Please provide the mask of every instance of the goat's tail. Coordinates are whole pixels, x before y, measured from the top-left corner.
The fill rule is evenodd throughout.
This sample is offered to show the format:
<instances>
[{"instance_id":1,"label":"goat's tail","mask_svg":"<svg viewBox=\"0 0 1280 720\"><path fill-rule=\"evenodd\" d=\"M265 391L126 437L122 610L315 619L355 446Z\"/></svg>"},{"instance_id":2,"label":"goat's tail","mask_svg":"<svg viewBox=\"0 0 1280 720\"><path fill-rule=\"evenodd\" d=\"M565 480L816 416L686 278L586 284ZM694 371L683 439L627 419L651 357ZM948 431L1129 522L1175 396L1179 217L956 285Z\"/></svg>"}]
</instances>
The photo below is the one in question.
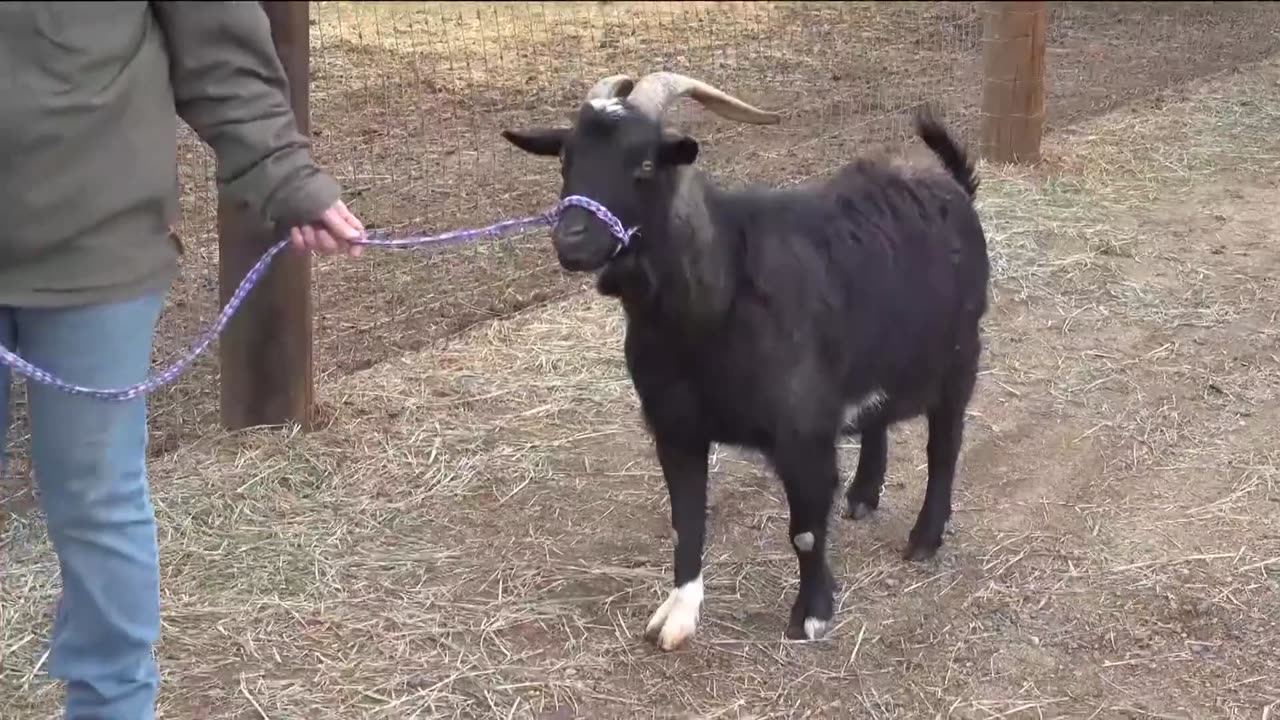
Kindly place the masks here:
<instances>
[{"instance_id":1,"label":"goat's tail","mask_svg":"<svg viewBox=\"0 0 1280 720\"><path fill-rule=\"evenodd\" d=\"M952 176L966 191L971 198L975 197L979 182L974 164L964 150L957 144L941 121L929 110L925 109L916 116L916 132L926 145L942 162L946 169Z\"/></svg>"}]
</instances>

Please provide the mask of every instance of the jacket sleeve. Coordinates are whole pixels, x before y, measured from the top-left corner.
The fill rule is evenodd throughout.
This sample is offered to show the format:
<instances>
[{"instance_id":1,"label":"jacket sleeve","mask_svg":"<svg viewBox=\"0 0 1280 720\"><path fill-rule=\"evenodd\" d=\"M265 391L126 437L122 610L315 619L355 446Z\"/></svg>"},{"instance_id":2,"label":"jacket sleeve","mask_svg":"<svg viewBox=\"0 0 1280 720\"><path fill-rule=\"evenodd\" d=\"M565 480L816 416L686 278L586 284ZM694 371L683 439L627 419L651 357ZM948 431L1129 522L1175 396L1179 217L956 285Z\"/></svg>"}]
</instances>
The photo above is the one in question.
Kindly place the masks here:
<instances>
[{"instance_id":1,"label":"jacket sleeve","mask_svg":"<svg viewBox=\"0 0 1280 720\"><path fill-rule=\"evenodd\" d=\"M154 2L150 3L166 40L177 113L213 150L217 160L217 180L221 189L233 198L246 203L267 222L290 225L314 221L341 196L341 189L337 181L314 164L309 140L300 133L290 106L287 79L272 42L268 18L258 2Z\"/></svg>"}]
</instances>

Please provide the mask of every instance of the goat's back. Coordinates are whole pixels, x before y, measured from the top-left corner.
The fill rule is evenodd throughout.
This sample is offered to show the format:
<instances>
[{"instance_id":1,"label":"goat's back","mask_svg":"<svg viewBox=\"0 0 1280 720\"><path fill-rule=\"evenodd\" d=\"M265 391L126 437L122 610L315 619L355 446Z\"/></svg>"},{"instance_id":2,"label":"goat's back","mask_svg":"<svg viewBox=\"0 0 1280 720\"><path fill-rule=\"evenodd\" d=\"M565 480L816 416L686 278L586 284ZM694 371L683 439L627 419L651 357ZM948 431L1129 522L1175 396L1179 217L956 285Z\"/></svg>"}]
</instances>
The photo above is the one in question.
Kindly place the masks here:
<instances>
[{"instance_id":1,"label":"goat's back","mask_svg":"<svg viewBox=\"0 0 1280 720\"><path fill-rule=\"evenodd\" d=\"M729 195L735 211L716 214L738 225L720 229L741 239L742 280L729 331L713 350L753 359L761 371L755 383L774 383L776 412L808 402L821 408L820 417L877 392L902 399L898 416L918 413L954 364L967 361L980 351L978 324L986 309L989 268L985 236L965 187L941 169L868 157L849 163L824 183L781 191Z\"/></svg>"}]
</instances>

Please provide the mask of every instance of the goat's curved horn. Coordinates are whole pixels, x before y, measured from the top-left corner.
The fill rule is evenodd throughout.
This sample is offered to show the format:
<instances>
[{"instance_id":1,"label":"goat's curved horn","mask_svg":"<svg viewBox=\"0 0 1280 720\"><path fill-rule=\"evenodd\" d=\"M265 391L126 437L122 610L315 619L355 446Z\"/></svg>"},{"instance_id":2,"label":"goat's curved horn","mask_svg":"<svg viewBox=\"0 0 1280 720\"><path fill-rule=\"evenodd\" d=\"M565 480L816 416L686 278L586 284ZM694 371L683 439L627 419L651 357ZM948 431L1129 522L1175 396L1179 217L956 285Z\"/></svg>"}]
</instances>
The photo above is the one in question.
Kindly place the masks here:
<instances>
[{"instance_id":1,"label":"goat's curved horn","mask_svg":"<svg viewBox=\"0 0 1280 720\"><path fill-rule=\"evenodd\" d=\"M625 74L618 74L603 78L594 84L586 96L586 101L598 99L609 99L627 96L632 90L635 85L634 79Z\"/></svg>"},{"instance_id":2,"label":"goat's curved horn","mask_svg":"<svg viewBox=\"0 0 1280 720\"><path fill-rule=\"evenodd\" d=\"M689 96L716 114L731 120L751 124L768 125L780 123L780 114L759 109L708 84L690 77L675 73L661 71L648 74L637 83L628 98L630 104L638 110L655 119L661 116L671 104L681 97Z\"/></svg>"}]
</instances>

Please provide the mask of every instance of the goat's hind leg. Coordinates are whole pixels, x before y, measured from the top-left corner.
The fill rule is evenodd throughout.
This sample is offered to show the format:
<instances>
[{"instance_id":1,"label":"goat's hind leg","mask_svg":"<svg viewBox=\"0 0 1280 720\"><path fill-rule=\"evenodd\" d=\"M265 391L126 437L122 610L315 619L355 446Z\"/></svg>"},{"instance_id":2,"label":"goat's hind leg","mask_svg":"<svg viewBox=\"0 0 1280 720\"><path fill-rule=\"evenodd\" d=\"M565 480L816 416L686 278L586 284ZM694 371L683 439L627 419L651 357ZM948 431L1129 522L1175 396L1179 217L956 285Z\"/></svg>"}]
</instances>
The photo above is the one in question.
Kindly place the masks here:
<instances>
[{"instance_id":1,"label":"goat's hind leg","mask_svg":"<svg viewBox=\"0 0 1280 720\"><path fill-rule=\"evenodd\" d=\"M858 462L853 480L846 493L846 505L845 516L857 520L863 520L873 515L879 506L887 465L887 453L888 431L886 425L878 425L865 429L860 435L860 448Z\"/></svg>"},{"instance_id":2,"label":"goat's hind leg","mask_svg":"<svg viewBox=\"0 0 1280 720\"><path fill-rule=\"evenodd\" d=\"M696 631L704 595L702 571L702 561L705 539L705 521L707 494L709 442L678 441L658 439L655 445L669 494L674 546L674 587L667 598L652 616L646 627L645 637L665 651L676 649L691 639Z\"/></svg>"},{"instance_id":3,"label":"goat's hind leg","mask_svg":"<svg viewBox=\"0 0 1280 720\"><path fill-rule=\"evenodd\" d=\"M910 533L905 558L912 561L926 560L933 557L942 544L944 534L951 517L953 484L964 435L966 410L976 382L977 367L975 362L965 364L953 371L946 382L939 402L927 412L928 428L927 452L928 478L924 501L916 522Z\"/></svg>"},{"instance_id":4,"label":"goat's hind leg","mask_svg":"<svg viewBox=\"0 0 1280 720\"><path fill-rule=\"evenodd\" d=\"M799 590L791 611L785 637L794 640L818 640L828 633L834 613L834 583L827 559L827 538L830 513L839 484L836 450L834 438L786 443L775 450L773 460L787 495L790 516L789 531L799 568Z\"/></svg>"}]
</instances>

